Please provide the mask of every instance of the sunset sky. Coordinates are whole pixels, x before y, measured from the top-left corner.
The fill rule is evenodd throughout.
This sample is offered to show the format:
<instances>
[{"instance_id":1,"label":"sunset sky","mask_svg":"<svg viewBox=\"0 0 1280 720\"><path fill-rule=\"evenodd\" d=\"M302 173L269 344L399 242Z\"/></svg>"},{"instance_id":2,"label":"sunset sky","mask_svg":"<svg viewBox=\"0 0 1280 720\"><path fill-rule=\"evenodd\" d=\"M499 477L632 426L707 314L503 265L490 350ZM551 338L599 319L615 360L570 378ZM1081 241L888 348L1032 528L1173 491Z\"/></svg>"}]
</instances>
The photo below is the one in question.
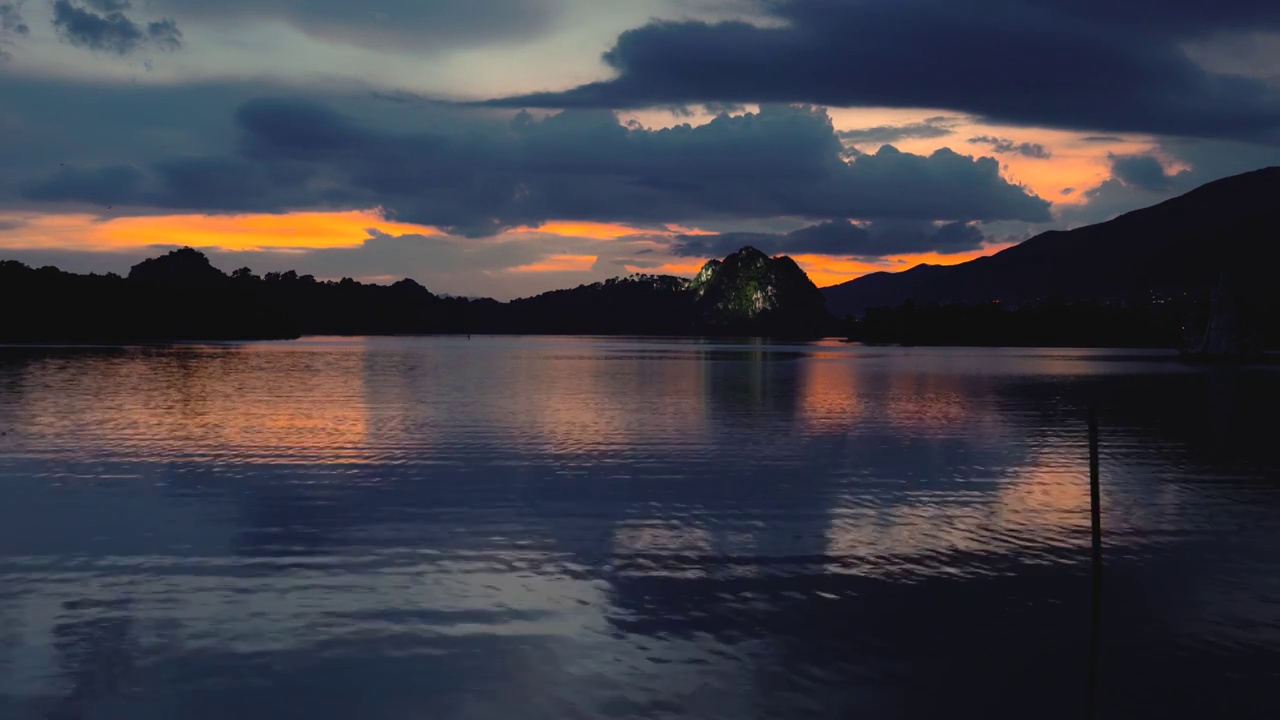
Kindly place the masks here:
<instances>
[{"instance_id":1,"label":"sunset sky","mask_svg":"<svg viewBox=\"0 0 1280 720\"><path fill-rule=\"evenodd\" d=\"M1174 196L1215 178L1280 163L1280 3L1242 0L975 0L370 0L0 0L0 258L83 271L124 271L143 258L183 244L205 250L217 266L385 281L411 276L437 293L510 298L636 272L691 274L706 260L746 245L795 257L821 287L872 271L968 260L1050 229L1088 224Z\"/></svg>"}]
</instances>

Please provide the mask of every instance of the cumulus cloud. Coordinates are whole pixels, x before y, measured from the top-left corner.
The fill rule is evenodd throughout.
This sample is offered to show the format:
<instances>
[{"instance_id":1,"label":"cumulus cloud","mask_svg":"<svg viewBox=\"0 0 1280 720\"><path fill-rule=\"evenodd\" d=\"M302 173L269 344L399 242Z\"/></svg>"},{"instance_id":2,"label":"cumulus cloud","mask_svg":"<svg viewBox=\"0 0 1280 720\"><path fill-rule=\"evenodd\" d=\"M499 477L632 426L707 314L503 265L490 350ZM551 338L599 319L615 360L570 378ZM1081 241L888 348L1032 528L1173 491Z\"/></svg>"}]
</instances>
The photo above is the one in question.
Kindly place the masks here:
<instances>
[{"instance_id":1,"label":"cumulus cloud","mask_svg":"<svg viewBox=\"0 0 1280 720\"><path fill-rule=\"evenodd\" d=\"M1167 173L1158 158L1148 154L1120 155L1110 154L1112 176L1127 185L1150 192L1159 192L1172 188L1175 177Z\"/></svg>"},{"instance_id":2,"label":"cumulus cloud","mask_svg":"<svg viewBox=\"0 0 1280 720\"><path fill-rule=\"evenodd\" d=\"M1280 29L1280 9L1255 0L1227 0L1223 3L1135 1L1118 4L1101 0L1052 0L1029 4L1019 0L985 0L961 4L936 0L900 0L896 2L842 2L838 0L777 0L763 6L774 22L758 25L744 22L656 21L622 33L604 57L616 77L557 92L538 93L490 101L499 105L555 107L635 107L706 102L808 102L831 106L941 107L1007 123L1113 131L1280 140L1280 90L1263 80L1211 72L1192 61L1182 47L1187 41L1234 29Z\"/></svg>"},{"instance_id":3,"label":"cumulus cloud","mask_svg":"<svg viewBox=\"0 0 1280 720\"><path fill-rule=\"evenodd\" d=\"M85 0L84 6L74 4L69 0L55 0L52 6L53 12L52 24L61 38L71 45L96 51L126 55L143 47L153 47L163 50L176 50L182 46L182 34L174 20L167 18L141 24L126 16L123 11L132 8L129 0Z\"/></svg>"},{"instance_id":4,"label":"cumulus cloud","mask_svg":"<svg viewBox=\"0 0 1280 720\"><path fill-rule=\"evenodd\" d=\"M138 177L125 168L67 169L26 189L28 199L120 203L128 193L135 204L166 208L264 210L311 206L385 206L403 219L477 237L557 218L658 224L719 218L803 217L817 219L853 218L1047 221L1049 203L1002 178L993 158L973 158L944 148L927 156L904 153L889 145L847 163L826 111L809 107L765 106L758 113L722 114L703 126L682 125L658 130L624 126L612 111L572 110L537 119L523 112L503 127L449 122L408 132L380 130L319 104L293 99L260 99L243 104L235 114L242 140L234 157L191 157L153 163Z\"/></svg>"},{"instance_id":5,"label":"cumulus cloud","mask_svg":"<svg viewBox=\"0 0 1280 720\"><path fill-rule=\"evenodd\" d=\"M1041 144L1037 143L1024 142L1018 143L1009 139L986 135L968 138L967 142L971 144L981 144L989 146L992 151L1001 154L1011 153L1034 159L1049 159L1052 153Z\"/></svg>"},{"instance_id":6,"label":"cumulus cloud","mask_svg":"<svg viewBox=\"0 0 1280 720\"><path fill-rule=\"evenodd\" d=\"M909 220L880 220L858 225L849 220L831 220L786 233L723 233L712 235L680 235L672 246L672 252L677 255L699 257L721 257L748 245L770 254L817 255L870 258L892 255L932 252L946 254L970 251L982 247L986 239L980 228L965 222L938 223Z\"/></svg>"}]
</instances>

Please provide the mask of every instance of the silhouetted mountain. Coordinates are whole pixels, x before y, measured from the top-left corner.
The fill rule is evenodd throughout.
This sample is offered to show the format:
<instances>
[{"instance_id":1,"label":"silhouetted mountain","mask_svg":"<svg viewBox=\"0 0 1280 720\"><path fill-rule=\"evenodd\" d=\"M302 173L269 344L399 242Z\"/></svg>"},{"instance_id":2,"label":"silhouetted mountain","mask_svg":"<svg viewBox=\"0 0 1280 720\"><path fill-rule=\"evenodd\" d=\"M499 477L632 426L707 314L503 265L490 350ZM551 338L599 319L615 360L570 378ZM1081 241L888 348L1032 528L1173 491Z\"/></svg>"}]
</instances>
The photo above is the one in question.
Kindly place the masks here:
<instances>
[{"instance_id":1,"label":"silhouetted mountain","mask_svg":"<svg viewBox=\"0 0 1280 720\"><path fill-rule=\"evenodd\" d=\"M909 299L919 303L986 303L1023 304L1053 301L1146 303L1190 296L1205 297L1223 272L1245 293L1270 285L1280 254L1277 237L1280 227L1280 168L1272 167L1220 180L1155 206L1128 213L1108 222L1069 231L1047 232L991 256L948 267L922 265L900 273L875 273L823 290L829 310L836 316L857 315L872 307L897 307Z\"/></svg>"},{"instance_id":2,"label":"silhouetted mountain","mask_svg":"<svg viewBox=\"0 0 1280 720\"><path fill-rule=\"evenodd\" d=\"M697 320L701 325L735 334L750 334L751 329L772 335L787 334L806 336L821 336L831 324L822 293L791 258L784 256L771 258L752 247L746 247L721 260L708 261L688 286L693 293Z\"/></svg>"},{"instance_id":3,"label":"silhouetted mountain","mask_svg":"<svg viewBox=\"0 0 1280 720\"><path fill-rule=\"evenodd\" d=\"M632 276L502 303L488 299L443 298L408 278L385 287L351 280L323 281L291 271L258 276L246 267L227 275L212 266L203 254L187 247L135 265L126 279L116 275L76 275L50 267L33 269L16 262L0 262L0 303L26 310L0 315L0 342L143 342L150 341L288 338L307 335L475 333L732 334L816 337L836 330L817 290L790 258L769 258L749 247L705 268L696 282L669 276Z\"/></svg>"}]
</instances>

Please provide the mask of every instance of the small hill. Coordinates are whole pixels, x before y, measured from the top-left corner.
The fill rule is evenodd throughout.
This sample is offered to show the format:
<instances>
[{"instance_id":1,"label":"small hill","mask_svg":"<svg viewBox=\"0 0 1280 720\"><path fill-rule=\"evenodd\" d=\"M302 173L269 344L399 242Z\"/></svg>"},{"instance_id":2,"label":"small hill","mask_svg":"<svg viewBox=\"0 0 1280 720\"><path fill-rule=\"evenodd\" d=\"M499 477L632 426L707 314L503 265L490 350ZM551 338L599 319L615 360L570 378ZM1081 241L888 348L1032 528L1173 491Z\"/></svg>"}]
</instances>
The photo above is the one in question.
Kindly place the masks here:
<instances>
[{"instance_id":1,"label":"small hill","mask_svg":"<svg viewBox=\"0 0 1280 720\"><path fill-rule=\"evenodd\" d=\"M701 325L730 332L752 330L751 334L784 335L822 335L830 323L823 295L791 257L782 256L771 258L753 247L745 247L721 260L710 260L688 285L694 296L695 317Z\"/></svg>"}]
</instances>

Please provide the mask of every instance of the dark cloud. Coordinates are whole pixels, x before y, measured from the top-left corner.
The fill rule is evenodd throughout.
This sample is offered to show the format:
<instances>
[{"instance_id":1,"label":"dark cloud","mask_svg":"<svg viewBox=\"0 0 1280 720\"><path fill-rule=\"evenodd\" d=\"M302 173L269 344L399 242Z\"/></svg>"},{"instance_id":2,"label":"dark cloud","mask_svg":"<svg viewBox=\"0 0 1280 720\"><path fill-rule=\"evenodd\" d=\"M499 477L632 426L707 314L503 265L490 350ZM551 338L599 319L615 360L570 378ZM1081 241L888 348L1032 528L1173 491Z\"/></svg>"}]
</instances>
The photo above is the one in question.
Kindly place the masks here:
<instances>
[{"instance_id":1,"label":"dark cloud","mask_svg":"<svg viewBox=\"0 0 1280 720\"><path fill-rule=\"evenodd\" d=\"M60 169L52 178L28 190L25 195L31 200L54 201L69 199L100 205L114 205L136 202L143 197L148 179L146 174L140 169L126 164L96 168L83 169L72 166Z\"/></svg>"},{"instance_id":2,"label":"dark cloud","mask_svg":"<svg viewBox=\"0 0 1280 720\"><path fill-rule=\"evenodd\" d=\"M1084 204L1063 206L1061 220L1071 226L1101 222L1128 211L1151 205L1191 190L1209 181L1248 170L1257 169L1257 165L1246 162L1229 170L1214 171L1207 165L1200 171L1185 169L1175 173L1168 173L1159 159L1149 154L1119 155L1111 154L1111 176L1097 186L1083 191Z\"/></svg>"},{"instance_id":3,"label":"dark cloud","mask_svg":"<svg viewBox=\"0 0 1280 720\"><path fill-rule=\"evenodd\" d=\"M1001 154L1012 153L1035 159L1047 159L1051 157L1051 152L1045 148L1042 144L1026 142L1018 143L1010 139L984 135L970 138L966 141L971 144L979 144L988 145L992 151Z\"/></svg>"},{"instance_id":4,"label":"dark cloud","mask_svg":"<svg viewBox=\"0 0 1280 720\"><path fill-rule=\"evenodd\" d=\"M1173 185L1174 175L1167 174L1161 162L1152 155L1138 154L1134 155L1111 155L1111 169L1113 178L1118 179L1126 185L1150 192L1158 192L1170 189Z\"/></svg>"},{"instance_id":5,"label":"dark cloud","mask_svg":"<svg viewBox=\"0 0 1280 720\"><path fill-rule=\"evenodd\" d=\"M1164 163L1151 154L1112 156L1112 175L1098 186L1082 191L1083 203L1063 206L1060 212L1062 222L1068 226L1076 226L1104 221L1131 210L1152 205L1192 190L1206 183L1229 176L1270 166L1280 166L1280 148L1235 142L1184 138L1163 140L1157 148L1158 156L1184 168L1172 173L1165 169Z\"/></svg>"},{"instance_id":6,"label":"dark cloud","mask_svg":"<svg viewBox=\"0 0 1280 720\"><path fill-rule=\"evenodd\" d=\"M93 9L103 13L121 12L132 8L131 0L83 0L84 4Z\"/></svg>"},{"instance_id":7,"label":"dark cloud","mask_svg":"<svg viewBox=\"0 0 1280 720\"><path fill-rule=\"evenodd\" d=\"M231 112L237 104L265 91L262 86L206 83L173 84L115 83L101 84L18 77L0 74L0 97L5 107L0 116L0 203L6 202L5 188L25 184L34 178L45 177L65 166L97 166L135 164L142 167L177 156L225 153L236 138Z\"/></svg>"},{"instance_id":8,"label":"dark cloud","mask_svg":"<svg viewBox=\"0 0 1280 720\"><path fill-rule=\"evenodd\" d=\"M52 23L61 36L70 44L95 50L127 54L140 46L146 36L135 23L118 11L101 15L85 8L76 6L67 0L56 0L53 5L54 15Z\"/></svg>"},{"instance_id":9,"label":"dark cloud","mask_svg":"<svg viewBox=\"0 0 1280 720\"><path fill-rule=\"evenodd\" d=\"M1205 3L1196 0L1113 2L1101 0L982 0L971 4L940 0L899 0L895 2L845 2L841 0L777 0L764 4L775 22L759 26L741 22L657 21L621 34L604 58L617 77L559 92L547 92L490 101L497 105L556 107L635 107L706 102L808 102L831 106L941 107L1009 123L1167 134L1280 140L1280 90L1262 80L1209 72L1187 57L1183 44L1237 28L1258 31L1280 28L1280 4L1245 0Z\"/></svg>"},{"instance_id":10,"label":"dark cloud","mask_svg":"<svg viewBox=\"0 0 1280 720\"><path fill-rule=\"evenodd\" d=\"M181 47L182 35L174 20L168 19L150 22L143 26L126 16L122 11L131 7L129 2L122 0L86 0L88 7L75 5L69 0L55 0L52 6L53 12L52 24L62 39L72 45L96 51L125 55L147 45L163 50L175 50Z\"/></svg>"},{"instance_id":11,"label":"dark cloud","mask_svg":"<svg viewBox=\"0 0 1280 720\"><path fill-rule=\"evenodd\" d=\"M2 2L0 6L0 32L18 35L29 35L29 27L24 21L21 12L23 2Z\"/></svg>"},{"instance_id":12,"label":"dark cloud","mask_svg":"<svg viewBox=\"0 0 1280 720\"><path fill-rule=\"evenodd\" d=\"M898 125L879 126L839 131L838 134L841 139L855 145L860 144L882 145L895 143L905 139L926 139L944 137L955 133L951 126L959 122L958 118L941 116L929 118L920 122Z\"/></svg>"},{"instance_id":13,"label":"dark cloud","mask_svg":"<svg viewBox=\"0 0 1280 720\"><path fill-rule=\"evenodd\" d=\"M745 106L739 103L727 102L709 102L703 104L703 108L709 113L718 114L724 113L735 114L740 114L746 110Z\"/></svg>"},{"instance_id":14,"label":"dark cloud","mask_svg":"<svg viewBox=\"0 0 1280 720\"><path fill-rule=\"evenodd\" d=\"M1068 196L1073 194L1076 192L1076 188L1072 187L1065 187L1060 190L1060 194L1064 196Z\"/></svg>"},{"instance_id":15,"label":"dark cloud","mask_svg":"<svg viewBox=\"0 0 1280 720\"><path fill-rule=\"evenodd\" d=\"M1083 141L1088 142L1113 143L1125 142L1125 139L1121 137L1113 135L1090 135L1079 138Z\"/></svg>"},{"instance_id":16,"label":"dark cloud","mask_svg":"<svg viewBox=\"0 0 1280 720\"><path fill-rule=\"evenodd\" d=\"M264 21L283 21L314 38L384 52L434 53L444 49L512 41L526 41L552 28L564 12L564 0L380 0L374 4L349 0L154 0L157 6L185 19Z\"/></svg>"},{"instance_id":17,"label":"dark cloud","mask_svg":"<svg viewBox=\"0 0 1280 720\"><path fill-rule=\"evenodd\" d=\"M680 235L672 248L673 254L696 257L721 257L746 246L751 246L769 254L799 255L803 254L871 258L893 255L932 252L947 254L980 249L986 239L980 228L964 222L938 224L925 221L897 220L881 220L861 225L845 220L831 220L787 233L724 233L713 235Z\"/></svg>"},{"instance_id":18,"label":"dark cloud","mask_svg":"<svg viewBox=\"0 0 1280 720\"><path fill-rule=\"evenodd\" d=\"M48 180L28 187L23 194L27 199L39 201L73 201L101 205L208 211L273 212L292 206L323 203L322 192L308 193L306 184L313 176L305 167L284 163L269 166L229 157L187 157L157 162L143 169L129 164L93 168L65 167Z\"/></svg>"},{"instance_id":19,"label":"dark cloud","mask_svg":"<svg viewBox=\"0 0 1280 720\"><path fill-rule=\"evenodd\" d=\"M650 130L623 126L611 111L572 110L537 119L523 112L504 127L456 121L405 132L381 131L322 105L291 99L260 99L243 104L235 115L241 134L239 155L228 159L204 158L154 163L147 169L145 182L131 184L136 203L158 207L261 210L320 205L391 208L402 219L478 236L553 219L577 219L642 223L773 217L983 220L1014 219L1035 222L1048 220L1048 202L1000 177L998 164L990 158L976 159L944 149L927 156L903 153L888 145L848 163L841 159L842 146L825 111L808 107L766 106L757 113L718 116L706 125ZM98 202L105 192L118 204L120 189L94 186L112 180L96 171L75 171L28 187L28 199Z\"/></svg>"},{"instance_id":20,"label":"dark cloud","mask_svg":"<svg viewBox=\"0 0 1280 720\"><path fill-rule=\"evenodd\" d=\"M152 21L147 24L147 36L153 45L162 50L172 51L180 49L182 45L183 36L173 19L166 18L158 21Z\"/></svg>"},{"instance_id":21,"label":"dark cloud","mask_svg":"<svg viewBox=\"0 0 1280 720\"><path fill-rule=\"evenodd\" d=\"M29 27L23 19L21 12L23 2L19 0L18 2L6 2L0 3L0 62L11 60L13 55L4 47L11 44L10 37L19 37L28 35L30 31Z\"/></svg>"}]
</instances>

